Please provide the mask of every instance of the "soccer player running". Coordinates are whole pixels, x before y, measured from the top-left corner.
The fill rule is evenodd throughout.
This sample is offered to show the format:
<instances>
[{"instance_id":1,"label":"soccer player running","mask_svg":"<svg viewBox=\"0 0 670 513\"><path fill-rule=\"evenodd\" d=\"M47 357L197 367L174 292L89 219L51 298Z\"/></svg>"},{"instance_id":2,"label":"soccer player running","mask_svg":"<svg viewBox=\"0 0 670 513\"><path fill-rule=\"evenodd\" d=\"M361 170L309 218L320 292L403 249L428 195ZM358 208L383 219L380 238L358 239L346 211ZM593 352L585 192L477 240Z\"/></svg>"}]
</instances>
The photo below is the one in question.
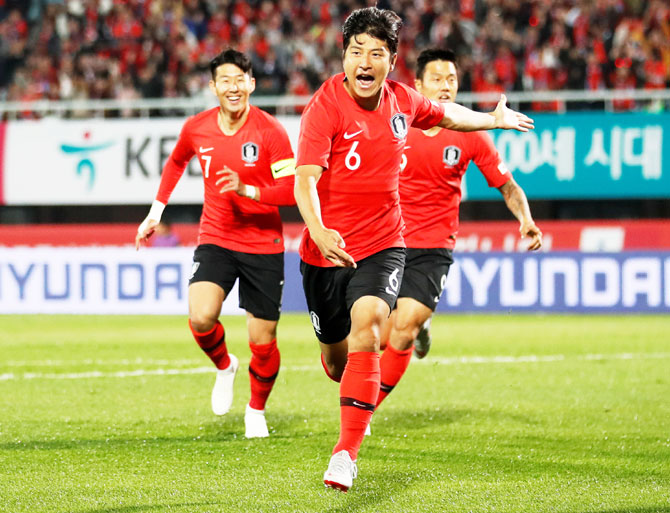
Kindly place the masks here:
<instances>
[{"instance_id":1,"label":"soccer player running","mask_svg":"<svg viewBox=\"0 0 670 513\"><path fill-rule=\"evenodd\" d=\"M409 365L413 343L416 356L423 359L430 346L430 334L423 324L428 324L445 286L448 272L453 260L452 255L459 223L459 206L461 199L461 182L469 163L473 160L486 179L489 186L498 188L512 214L519 220L521 236L531 238L528 250L538 250L542 244L542 234L533 221L526 196L502 161L489 135L484 132L463 133L437 127L428 130L410 129L405 149L399 189L402 212L406 225L403 233L407 249L403 280L398 295L397 304L382 335L388 343L381 357L381 383L377 407L397 384ZM455 56L452 51L443 49L427 49L420 54L417 61L416 89L429 99L448 105L455 101L458 89L458 81Z\"/></svg>"},{"instance_id":2,"label":"soccer player running","mask_svg":"<svg viewBox=\"0 0 670 513\"><path fill-rule=\"evenodd\" d=\"M401 20L394 12L372 7L353 11L343 26L343 73L333 76L315 93L302 116L299 138L295 191L297 203L306 225L300 248L303 283L312 324L320 344L324 369L330 378L340 383L340 435L323 478L325 485L347 491L357 473L357 454L376 404L380 381L379 359L380 329L395 303L402 278L405 256L398 191L400 166L409 126L427 129L436 125L466 131L499 128L510 128L525 131L533 126L530 118L506 108L504 96L493 113L477 113L453 103L432 102L408 86L386 79L395 64Z\"/></svg>"},{"instance_id":3,"label":"soccer player running","mask_svg":"<svg viewBox=\"0 0 670 513\"><path fill-rule=\"evenodd\" d=\"M204 181L204 200L198 240L188 291L190 329L197 343L218 369L211 397L212 411L219 416L227 413L232 405L234 380L239 364L238 359L227 351L224 328L218 319L223 302L239 278L239 306L246 311L251 358L249 366L251 397L245 412L245 437L268 437L264 408L280 367L280 353L277 347L276 337L284 278L284 246L281 221L277 206L295 204L293 194L295 160L286 131L275 118L248 103L255 86L250 59L236 50L228 49L210 61L211 80L208 85L219 101L219 106L194 115L185 122L177 143L164 167L158 192L147 217L139 226L136 238L137 248L152 235L173 190L192 157L196 156L201 165Z\"/></svg>"}]
</instances>

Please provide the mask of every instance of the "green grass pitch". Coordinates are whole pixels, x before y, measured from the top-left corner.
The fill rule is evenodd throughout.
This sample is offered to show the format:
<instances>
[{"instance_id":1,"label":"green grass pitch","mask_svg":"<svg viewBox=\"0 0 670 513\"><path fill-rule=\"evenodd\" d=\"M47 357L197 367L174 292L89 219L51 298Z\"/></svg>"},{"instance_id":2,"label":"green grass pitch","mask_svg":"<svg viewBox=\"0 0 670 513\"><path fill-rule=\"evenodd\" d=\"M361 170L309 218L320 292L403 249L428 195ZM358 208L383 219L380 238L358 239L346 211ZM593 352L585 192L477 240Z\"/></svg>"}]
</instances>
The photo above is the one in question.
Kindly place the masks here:
<instances>
[{"instance_id":1,"label":"green grass pitch","mask_svg":"<svg viewBox=\"0 0 670 513\"><path fill-rule=\"evenodd\" d=\"M247 366L249 357L243 317L224 317L229 349L241 359L233 410L219 419L210 412L209 397L214 377L208 361L193 342L184 317L116 316L0 316L0 511L13 513L258 512L525 512L637 513L670 512L670 316L436 316L433 325L433 349L424 361L413 361L404 379L373 417L372 436L366 438L359 455L359 475L348 495L324 488L321 480L339 429L338 386L327 379L318 361L318 350L307 315L284 315L278 328L283 365L266 412L272 436L258 441L243 438L243 410L249 396Z\"/></svg>"}]
</instances>

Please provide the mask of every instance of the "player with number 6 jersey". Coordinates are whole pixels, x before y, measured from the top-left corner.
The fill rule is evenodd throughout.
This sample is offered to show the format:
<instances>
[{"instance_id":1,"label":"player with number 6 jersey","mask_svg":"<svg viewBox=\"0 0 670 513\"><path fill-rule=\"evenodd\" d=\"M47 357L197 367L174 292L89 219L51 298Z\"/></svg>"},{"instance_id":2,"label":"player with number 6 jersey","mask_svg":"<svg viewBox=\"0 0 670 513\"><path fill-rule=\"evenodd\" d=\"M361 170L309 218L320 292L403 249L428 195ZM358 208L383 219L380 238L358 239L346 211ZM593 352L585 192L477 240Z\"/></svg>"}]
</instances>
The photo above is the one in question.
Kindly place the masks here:
<instances>
[{"instance_id":1,"label":"player with number 6 jersey","mask_svg":"<svg viewBox=\"0 0 670 513\"><path fill-rule=\"evenodd\" d=\"M238 366L238 358L228 353L224 329L218 318L224 300L239 279L239 305L247 312L248 340L252 355L249 367L251 398L245 410L245 437L250 438L269 436L265 416L265 406L279 369L280 357L276 337L284 279L284 247L278 206L294 204L293 194L295 162L286 131L272 116L249 104L249 96L255 88L250 58L229 48L210 62L211 75L210 88L219 101L219 106L189 118L184 125L176 145L164 167L158 193L147 217L137 229L136 248L151 236L177 183L194 155L200 163L204 181L204 200L198 240L189 287L189 326L197 343L218 369L211 397L212 411L219 416L227 413L232 405L234 380Z\"/></svg>"},{"instance_id":2,"label":"player with number 6 jersey","mask_svg":"<svg viewBox=\"0 0 670 513\"><path fill-rule=\"evenodd\" d=\"M399 30L402 22L393 11L371 7L353 11L343 26L343 73L336 75L324 83L311 100L301 117L295 187L296 201L306 225L300 249L303 284L313 327L320 344L322 364L328 376L340 383L340 437L333 450L323 481L327 486L347 491L357 474L357 455L377 400L380 380L379 360L380 328L394 306L402 280L405 258L405 244L402 236L403 222L399 204L398 183L401 160L410 125L425 129L438 125L464 131L498 128L511 128L525 131L532 127L532 120L507 108L503 96L494 113L477 113L455 104L445 105L427 99L409 87L386 79L396 62Z\"/></svg>"}]
</instances>

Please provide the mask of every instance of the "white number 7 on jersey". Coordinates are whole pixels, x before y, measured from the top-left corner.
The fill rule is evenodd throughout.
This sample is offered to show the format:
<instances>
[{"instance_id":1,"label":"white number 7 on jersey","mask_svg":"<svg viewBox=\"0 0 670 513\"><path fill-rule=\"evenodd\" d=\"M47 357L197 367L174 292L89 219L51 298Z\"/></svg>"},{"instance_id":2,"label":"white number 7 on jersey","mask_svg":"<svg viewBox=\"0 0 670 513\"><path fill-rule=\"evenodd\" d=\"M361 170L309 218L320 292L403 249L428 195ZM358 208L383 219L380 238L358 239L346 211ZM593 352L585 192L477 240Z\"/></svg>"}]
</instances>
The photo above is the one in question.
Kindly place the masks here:
<instances>
[{"instance_id":1,"label":"white number 7 on jersey","mask_svg":"<svg viewBox=\"0 0 670 513\"><path fill-rule=\"evenodd\" d=\"M204 174L205 178L209 178L209 171L212 157L209 155L201 155L201 158L205 161L204 170Z\"/></svg>"}]
</instances>

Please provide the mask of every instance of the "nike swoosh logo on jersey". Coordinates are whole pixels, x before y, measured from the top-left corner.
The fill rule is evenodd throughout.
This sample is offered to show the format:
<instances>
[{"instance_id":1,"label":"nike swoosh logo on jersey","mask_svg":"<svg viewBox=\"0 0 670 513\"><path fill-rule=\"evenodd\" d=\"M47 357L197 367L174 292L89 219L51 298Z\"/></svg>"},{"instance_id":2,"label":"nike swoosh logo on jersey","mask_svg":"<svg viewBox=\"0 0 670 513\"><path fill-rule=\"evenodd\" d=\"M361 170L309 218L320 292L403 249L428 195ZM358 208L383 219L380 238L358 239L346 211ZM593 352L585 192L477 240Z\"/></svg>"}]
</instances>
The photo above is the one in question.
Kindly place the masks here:
<instances>
[{"instance_id":1,"label":"nike swoosh logo on jersey","mask_svg":"<svg viewBox=\"0 0 670 513\"><path fill-rule=\"evenodd\" d=\"M203 153L208 152L214 149L214 147L206 148L200 147L199 149L200 153Z\"/></svg>"},{"instance_id":2,"label":"nike swoosh logo on jersey","mask_svg":"<svg viewBox=\"0 0 670 513\"><path fill-rule=\"evenodd\" d=\"M405 146L404 149L406 150L407 149L411 149L411 146Z\"/></svg>"},{"instance_id":3,"label":"nike swoosh logo on jersey","mask_svg":"<svg viewBox=\"0 0 670 513\"><path fill-rule=\"evenodd\" d=\"M351 134L346 133L346 131L343 135L343 138L346 140L350 139L361 133L364 130L360 130L356 132Z\"/></svg>"}]
</instances>

